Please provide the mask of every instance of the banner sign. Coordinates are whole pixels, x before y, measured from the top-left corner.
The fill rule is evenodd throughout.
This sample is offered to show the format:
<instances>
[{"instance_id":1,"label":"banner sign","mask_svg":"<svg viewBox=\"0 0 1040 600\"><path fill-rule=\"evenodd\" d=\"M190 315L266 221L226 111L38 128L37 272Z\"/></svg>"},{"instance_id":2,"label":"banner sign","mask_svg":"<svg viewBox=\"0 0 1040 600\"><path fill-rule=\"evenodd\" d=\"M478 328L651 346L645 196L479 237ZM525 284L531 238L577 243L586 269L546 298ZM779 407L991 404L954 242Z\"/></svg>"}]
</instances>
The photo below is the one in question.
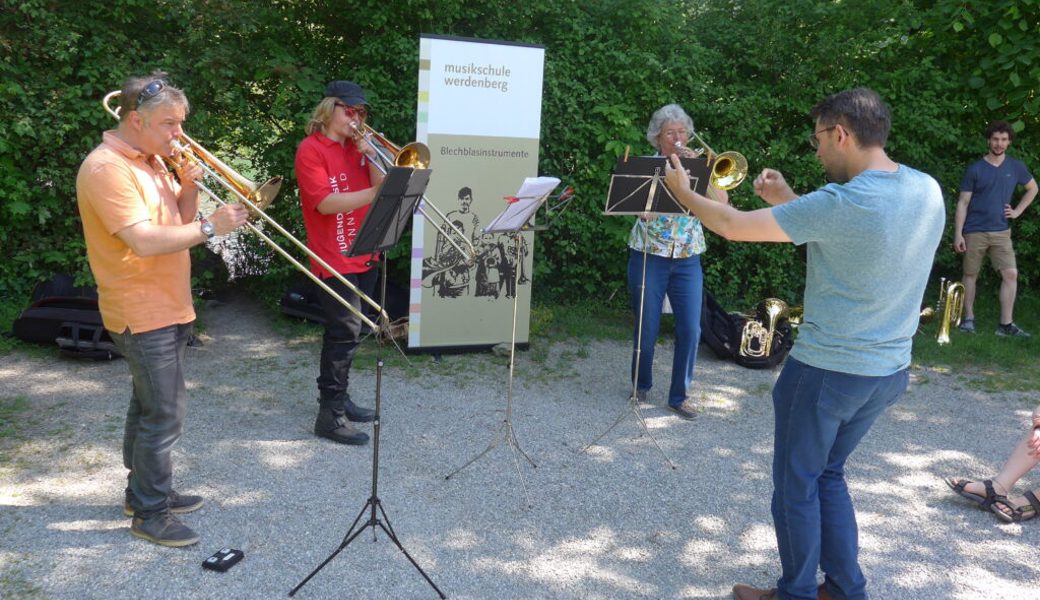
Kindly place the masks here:
<instances>
[{"instance_id":1,"label":"banner sign","mask_svg":"<svg viewBox=\"0 0 1040 600\"><path fill-rule=\"evenodd\" d=\"M482 229L507 207L505 198L515 194L526 177L537 175L544 59L543 47L503 42L423 35L420 39L417 139L430 147L432 177L425 197L459 230L474 250L452 233L456 242L475 259L468 265L459 249L449 242L435 210L425 210L437 226L417 217L413 222L408 347L414 349L460 349L488 347L511 340L514 298L517 302L516 341L521 344L528 341L534 241L531 231L520 236L520 260L517 265L517 238L506 234L485 234Z\"/></svg>"}]
</instances>

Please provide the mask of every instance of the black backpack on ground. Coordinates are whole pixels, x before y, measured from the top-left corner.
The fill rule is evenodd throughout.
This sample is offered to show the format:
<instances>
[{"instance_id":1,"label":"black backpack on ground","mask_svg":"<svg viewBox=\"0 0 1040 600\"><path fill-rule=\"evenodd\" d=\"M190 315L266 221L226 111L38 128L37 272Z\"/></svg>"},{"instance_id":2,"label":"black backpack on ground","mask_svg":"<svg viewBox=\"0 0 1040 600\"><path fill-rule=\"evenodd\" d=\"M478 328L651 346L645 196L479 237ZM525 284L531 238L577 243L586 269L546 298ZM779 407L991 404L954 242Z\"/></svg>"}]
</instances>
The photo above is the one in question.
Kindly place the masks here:
<instances>
[{"instance_id":1,"label":"black backpack on ground","mask_svg":"<svg viewBox=\"0 0 1040 600\"><path fill-rule=\"evenodd\" d=\"M732 360L739 350L740 336L734 337L737 327L734 317L723 308L706 289L703 295L703 302L701 314L701 342L710 347L718 359ZM743 328L743 321L739 327Z\"/></svg>"},{"instance_id":2,"label":"black backpack on ground","mask_svg":"<svg viewBox=\"0 0 1040 600\"><path fill-rule=\"evenodd\" d=\"M90 286L74 286L72 276L61 274L37 285L33 291L31 304L12 323L12 334L23 341L42 344L57 344L63 356L101 360L109 360L121 356L104 327L98 305L96 289Z\"/></svg>"}]
</instances>

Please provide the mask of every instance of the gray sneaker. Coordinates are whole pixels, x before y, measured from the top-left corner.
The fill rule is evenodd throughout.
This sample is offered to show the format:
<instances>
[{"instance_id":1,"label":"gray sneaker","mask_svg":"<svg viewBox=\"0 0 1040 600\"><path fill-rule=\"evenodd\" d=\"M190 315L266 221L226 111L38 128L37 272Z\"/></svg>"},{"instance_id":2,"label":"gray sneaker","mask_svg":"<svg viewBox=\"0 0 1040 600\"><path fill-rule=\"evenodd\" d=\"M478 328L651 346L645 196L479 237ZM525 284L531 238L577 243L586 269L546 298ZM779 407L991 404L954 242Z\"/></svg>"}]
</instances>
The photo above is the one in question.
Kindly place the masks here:
<instances>
[{"instance_id":1,"label":"gray sneaker","mask_svg":"<svg viewBox=\"0 0 1040 600\"><path fill-rule=\"evenodd\" d=\"M197 543L200 538L196 533L181 522L167 510L152 515L145 519L136 516L132 522L130 530L132 535L156 544L171 547L182 547Z\"/></svg>"},{"instance_id":2,"label":"gray sneaker","mask_svg":"<svg viewBox=\"0 0 1040 600\"><path fill-rule=\"evenodd\" d=\"M676 405L669 404L668 408L680 418L684 420L694 420L696 417L696 410L692 402L686 400L682 404Z\"/></svg>"},{"instance_id":3,"label":"gray sneaker","mask_svg":"<svg viewBox=\"0 0 1040 600\"><path fill-rule=\"evenodd\" d=\"M1026 332L1014 323L1013 322L1006 325L999 325L995 333L998 336L1025 337L1030 337L1030 334Z\"/></svg>"},{"instance_id":4,"label":"gray sneaker","mask_svg":"<svg viewBox=\"0 0 1040 600\"><path fill-rule=\"evenodd\" d=\"M960 323L959 328L960 332L971 333L975 333L975 324L973 319L965 319Z\"/></svg>"},{"instance_id":5,"label":"gray sneaker","mask_svg":"<svg viewBox=\"0 0 1040 600\"><path fill-rule=\"evenodd\" d=\"M168 497L168 507L171 513L182 514L192 512L202 507L204 500L203 496L193 495L182 495L172 490ZM124 500L123 511L125 516L132 517L135 513L127 496Z\"/></svg>"},{"instance_id":6,"label":"gray sneaker","mask_svg":"<svg viewBox=\"0 0 1040 600\"><path fill-rule=\"evenodd\" d=\"M649 403L649 395L650 389L644 390L636 390L636 400L640 403Z\"/></svg>"}]
</instances>

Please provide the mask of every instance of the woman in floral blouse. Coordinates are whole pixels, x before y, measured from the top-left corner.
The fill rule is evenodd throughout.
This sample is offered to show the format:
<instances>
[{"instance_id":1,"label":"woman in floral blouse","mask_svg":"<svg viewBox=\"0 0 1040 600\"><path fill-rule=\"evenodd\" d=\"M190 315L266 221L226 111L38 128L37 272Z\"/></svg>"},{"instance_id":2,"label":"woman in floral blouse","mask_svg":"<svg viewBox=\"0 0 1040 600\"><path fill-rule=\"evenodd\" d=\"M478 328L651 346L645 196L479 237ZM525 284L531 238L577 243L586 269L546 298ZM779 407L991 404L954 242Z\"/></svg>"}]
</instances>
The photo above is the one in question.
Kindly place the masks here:
<instances>
[{"instance_id":1,"label":"woman in floral blouse","mask_svg":"<svg viewBox=\"0 0 1040 600\"><path fill-rule=\"evenodd\" d=\"M699 256L707 249L700 221L691 215L657 216L636 219L629 241L628 286L636 319L642 311L641 343L632 358L632 376L636 381L637 400L646 401L653 382L653 359L665 296L669 299L675 318L675 345L670 386L667 397L669 408L681 418L691 420L696 415L692 402L686 402L686 394L693 375L700 334L700 320L703 291L703 275ZM693 130L693 121L679 105L669 104L654 112L647 130L647 139L662 157L677 153L683 156L690 152L686 145ZM726 192L709 187L709 197L728 204ZM640 336L637 322L633 343L635 349ZM645 259L645 291L641 293Z\"/></svg>"}]
</instances>

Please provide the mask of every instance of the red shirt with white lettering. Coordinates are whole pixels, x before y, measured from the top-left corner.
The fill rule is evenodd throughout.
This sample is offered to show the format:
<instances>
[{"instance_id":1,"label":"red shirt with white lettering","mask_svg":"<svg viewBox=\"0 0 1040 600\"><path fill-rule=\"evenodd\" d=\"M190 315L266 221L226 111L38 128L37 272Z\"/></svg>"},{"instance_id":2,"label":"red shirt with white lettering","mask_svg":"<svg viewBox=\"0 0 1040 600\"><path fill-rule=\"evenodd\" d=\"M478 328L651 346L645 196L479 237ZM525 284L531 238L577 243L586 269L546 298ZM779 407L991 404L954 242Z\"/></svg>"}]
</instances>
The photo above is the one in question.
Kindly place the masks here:
<instances>
[{"instance_id":1,"label":"red shirt with white lettering","mask_svg":"<svg viewBox=\"0 0 1040 600\"><path fill-rule=\"evenodd\" d=\"M300 193L302 213L307 235L307 246L340 274L360 273L369 270L378 256L374 254L346 258L342 253L350 248L369 209L369 204L345 213L321 214L316 208L329 194L364 190L372 187L366 157L359 152L351 140L346 140L343 144L333 141L320 132L315 132L304 139L298 147L295 159L295 170ZM311 259L311 272L323 278L333 277L331 273Z\"/></svg>"}]
</instances>

